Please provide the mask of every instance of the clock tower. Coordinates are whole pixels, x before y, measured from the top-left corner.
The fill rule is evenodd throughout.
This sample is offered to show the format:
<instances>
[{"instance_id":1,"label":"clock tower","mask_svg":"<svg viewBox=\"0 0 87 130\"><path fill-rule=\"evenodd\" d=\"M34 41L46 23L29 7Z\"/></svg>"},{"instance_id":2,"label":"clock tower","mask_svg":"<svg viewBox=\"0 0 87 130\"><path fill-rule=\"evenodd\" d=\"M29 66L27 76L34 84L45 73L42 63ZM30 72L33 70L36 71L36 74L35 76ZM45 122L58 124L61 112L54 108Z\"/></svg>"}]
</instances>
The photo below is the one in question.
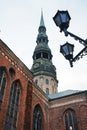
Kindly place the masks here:
<instances>
[{"instance_id":1,"label":"clock tower","mask_svg":"<svg viewBox=\"0 0 87 130\"><path fill-rule=\"evenodd\" d=\"M58 81L56 75L56 69L52 62L52 54L50 49L48 45L48 37L46 33L46 28L44 22L43 16L43 12L41 12L41 16L40 25L38 29L38 33L36 41L37 44L34 51L33 56L33 64L31 70L32 74L33 72L34 77L34 81L45 93L49 95L49 94L53 94L59 92L57 91L58 89L57 90L58 85Z\"/></svg>"}]
</instances>

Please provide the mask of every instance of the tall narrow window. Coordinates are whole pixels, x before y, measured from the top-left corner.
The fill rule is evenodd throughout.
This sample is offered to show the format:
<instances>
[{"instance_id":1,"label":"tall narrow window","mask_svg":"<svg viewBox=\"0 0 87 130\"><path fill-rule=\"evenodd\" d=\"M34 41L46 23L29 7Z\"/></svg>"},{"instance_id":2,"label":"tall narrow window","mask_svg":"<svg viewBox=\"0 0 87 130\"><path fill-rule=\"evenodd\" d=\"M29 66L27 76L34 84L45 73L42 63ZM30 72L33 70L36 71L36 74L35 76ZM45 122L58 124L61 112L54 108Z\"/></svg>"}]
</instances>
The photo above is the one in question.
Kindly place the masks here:
<instances>
[{"instance_id":1,"label":"tall narrow window","mask_svg":"<svg viewBox=\"0 0 87 130\"><path fill-rule=\"evenodd\" d=\"M6 85L6 75L5 68L4 67L0 67L0 110L1 108L1 107L3 99L5 89Z\"/></svg>"},{"instance_id":2,"label":"tall narrow window","mask_svg":"<svg viewBox=\"0 0 87 130\"><path fill-rule=\"evenodd\" d=\"M36 78L35 82L37 86L38 83L38 80Z\"/></svg>"},{"instance_id":3,"label":"tall narrow window","mask_svg":"<svg viewBox=\"0 0 87 130\"><path fill-rule=\"evenodd\" d=\"M78 130L77 121L76 115L74 111L70 110L68 110L67 112L66 110L65 117L65 122L66 130Z\"/></svg>"},{"instance_id":4,"label":"tall narrow window","mask_svg":"<svg viewBox=\"0 0 87 130\"><path fill-rule=\"evenodd\" d=\"M46 79L46 84L49 84L49 81L50 80Z\"/></svg>"},{"instance_id":5,"label":"tall narrow window","mask_svg":"<svg viewBox=\"0 0 87 130\"><path fill-rule=\"evenodd\" d=\"M16 130L17 122L18 109L20 96L20 83L17 81L15 81L12 85L10 93L10 97L8 107L7 115L6 119L5 130Z\"/></svg>"},{"instance_id":6,"label":"tall narrow window","mask_svg":"<svg viewBox=\"0 0 87 130\"><path fill-rule=\"evenodd\" d=\"M41 109L39 105L38 104L35 108L33 116L33 130L43 130L42 127L42 113Z\"/></svg>"},{"instance_id":7,"label":"tall narrow window","mask_svg":"<svg viewBox=\"0 0 87 130\"><path fill-rule=\"evenodd\" d=\"M46 88L46 94L49 95L49 88Z\"/></svg>"}]
</instances>

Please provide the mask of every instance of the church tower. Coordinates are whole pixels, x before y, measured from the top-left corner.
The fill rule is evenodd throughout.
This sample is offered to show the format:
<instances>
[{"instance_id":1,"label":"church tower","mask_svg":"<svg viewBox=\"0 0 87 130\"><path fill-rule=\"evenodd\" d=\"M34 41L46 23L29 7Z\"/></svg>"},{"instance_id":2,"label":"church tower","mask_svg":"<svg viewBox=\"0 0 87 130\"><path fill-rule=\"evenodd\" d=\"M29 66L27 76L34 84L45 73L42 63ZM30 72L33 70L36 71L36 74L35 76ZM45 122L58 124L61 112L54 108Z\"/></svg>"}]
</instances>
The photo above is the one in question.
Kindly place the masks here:
<instances>
[{"instance_id":1,"label":"church tower","mask_svg":"<svg viewBox=\"0 0 87 130\"><path fill-rule=\"evenodd\" d=\"M52 54L50 49L48 45L48 37L46 33L46 28L44 22L43 16L43 12L41 12L41 16L40 25L38 29L38 34L36 42L37 44L34 51L33 56L33 64L31 70L34 76L34 81L43 91L49 95L49 94L53 94L58 92L57 89L58 85L58 81L56 75L56 69L52 62Z\"/></svg>"}]
</instances>

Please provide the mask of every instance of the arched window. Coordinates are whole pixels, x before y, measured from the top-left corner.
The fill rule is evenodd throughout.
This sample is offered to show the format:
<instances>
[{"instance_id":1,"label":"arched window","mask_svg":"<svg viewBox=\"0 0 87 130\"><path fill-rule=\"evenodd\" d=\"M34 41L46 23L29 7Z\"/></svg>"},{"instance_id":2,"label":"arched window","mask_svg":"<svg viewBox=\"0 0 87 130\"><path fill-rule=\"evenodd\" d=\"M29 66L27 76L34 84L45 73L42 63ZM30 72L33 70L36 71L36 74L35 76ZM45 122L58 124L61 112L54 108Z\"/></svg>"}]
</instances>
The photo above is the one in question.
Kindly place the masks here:
<instances>
[{"instance_id":1,"label":"arched window","mask_svg":"<svg viewBox=\"0 0 87 130\"><path fill-rule=\"evenodd\" d=\"M5 89L6 85L6 75L5 68L4 67L0 67L0 110L1 108L1 107L3 99Z\"/></svg>"},{"instance_id":2,"label":"arched window","mask_svg":"<svg viewBox=\"0 0 87 130\"><path fill-rule=\"evenodd\" d=\"M46 88L46 94L49 95L49 88Z\"/></svg>"},{"instance_id":3,"label":"arched window","mask_svg":"<svg viewBox=\"0 0 87 130\"><path fill-rule=\"evenodd\" d=\"M43 53L43 58L48 59L48 54L44 52Z\"/></svg>"},{"instance_id":4,"label":"arched window","mask_svg":"<svg viewBox=\"0 0 87 130\"><path fill-rule=\"evenodd\" d=\"M15 74L15 70L12 68L10 68L9 71L10 77L13 78L14 78Z\"/></svg>"},{"instance_id":5,"label":"arched window","mask_svg":"<svg viewBox=\"0 0 87 130\"><path fill-rule=\"evenodd\" d=\"M5 130L16 130L17 120L18 110L20 95L20 85L19 81L15 81L12 85L10 93L10 97L8 107L6 119Z\"/></svg>"},{"instance_id":6,"label":"arched window","mask_svg":"<svg viewBox=\"0 0 87 130\"><path fill-rule=\"evenodd\" d=\"M54 86L52 86L52 87L52 91L54 94L55 90Z\"/></svg>"},{"instance_id":7,"label":"arched window","mask_svg":"<svg viewBox=\"0 0 87 130\"><path fill-rule=\"evenodd\" d=\"M49 81L50 80L46 79L46 84L49 84Z\"/></svg>"},{"instance_id":8,"label":"arched window","mask_svg":"<svg viewBox=\"0 0 87 130\"><path fill-rule=\"evenodd\" d=\"M38 83L38 80L36 78L35 82L37 86Z\"/></svg>"},{"instance_id":9,"label":"arched window","mask_svg":"<svg viewBox=\"0 0 87 130\"><path fill-rule=\"evenodd\" d=\"M33 117L33 130L43 130L42 127L42 111L39 105L37 105L34 110Z\"/></svg>"},{"instance_id":10,"label":"arched window","mask_svg":"<svg viewBox=\"0 0 87 130\"><path fill-rule=\"evenodd\" d=\"M41 57L41 52L36 54L36 59L42 58Z\"/></svg>"},{"instance_id":11,"label":"arched window","mask_svg":"<svg viewBox=\"0 0 87 130\"><path fill-rule=\"evenodd\" d=\"M64 115L65 119L65 124L66 130L78 130L77 120L75 112L71 110L67 110L65 113L65 117Z\"/></svg>"}]
</instances>

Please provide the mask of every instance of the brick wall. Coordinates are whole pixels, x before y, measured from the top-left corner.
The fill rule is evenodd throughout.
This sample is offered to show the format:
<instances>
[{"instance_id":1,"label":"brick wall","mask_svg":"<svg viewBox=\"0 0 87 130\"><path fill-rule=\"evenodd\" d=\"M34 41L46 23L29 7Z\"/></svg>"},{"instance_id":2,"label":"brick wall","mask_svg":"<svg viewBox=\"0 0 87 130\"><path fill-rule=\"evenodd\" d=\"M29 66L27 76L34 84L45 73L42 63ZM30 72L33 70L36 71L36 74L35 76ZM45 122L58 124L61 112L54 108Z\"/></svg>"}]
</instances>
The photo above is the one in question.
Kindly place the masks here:
<instances>
[{"instance_id":1,"label":"brick wall","mask_svg":"<svg viewBox=\"0 0 87 130\"><path fill-rule=\"evenodd\" d=\"M32 90L31 86L33 78L33 76L29 70L27 68L14 54L5 44L4 46L4 44L0 39L0 66L4 66L6 69L7 80L6 85L6 89L5 89L3 101L0 112L0 130L4 130L6 118L6 115L8 107L8 103L10 95L11 86L13 82L13 81L18 80L20 81L21 87L21 93L19 106L18 113L17 126L17 130L25 130L26 127L27 129L27 123L26 118L27 120L27 114L31 113L30 112L30 107L32 106L28 103L31 102L31 95ZM13 77L12 78L9 72L10 68L14 70L15 73ZM29 97L29 93L31 93L30 95ZM30 122L29 119L28 122Z\"/></svg>"},{"instance_id":2,"label":"brick wall","mask_svg":"<svg viewBox=\"0 0 87 130\"><path fill-rule=\"evenodd\" d=\"M38 86L34 86L33 89L32 102L32 113L31 111L32 115L31 128L31 130L32 130L33 121L33 117L34 109L36 105L40 105L41 109L42 109L43 119L43 130L48 130L48 110L49 112L48 107L48 99L45 94Z\"/></svg>"},{"instance_id":3,"label":"brick wall","mask_svg":"<svg viewBox=\"0 0 87 130\"><path fill-rule=\"evenodd\" d=\"M67 110L71 110L75 111L77 119L78 126L78 130L87 130L87 102L85 94L79 94L79 95L62 98L57 100L53 101L50 102L49 117L49 130L66 130L65 125L64 114Z\"/></svg>"},{"instance_id":4,"label":"brick wall","mask_svg":"<svg viewBox=\"0 0 87 130\"><path fill-rule=\"evenodd\" d=\"M57 99L50 101L49 100L45 93L37 86L33 83L33 76L26 66L20 61L6 45L0 40L0 66L4 66L6 69L7 78L7 82L2 105L0 112L0 130L4 130L6 118L7 108L8 110L8 104L10 93L12 83L16 80L19 80L21 85L21 93L19 106L18 113L17 126L17 130L32 130L33 120L33 115L35 106L36 106L38 103L41 108L43 115L43 122L42 127L43 125L43 130L65 130L64 115L67 110L71 110L75 111L77 117L78 129L79 130L87 130L87 93L84 92L80 94L76 94L71 96L68 96L63 98ZM10 76L9 69L11 68L13 69L15 73L13 77Z\"/></svg>"}]
</instances>

